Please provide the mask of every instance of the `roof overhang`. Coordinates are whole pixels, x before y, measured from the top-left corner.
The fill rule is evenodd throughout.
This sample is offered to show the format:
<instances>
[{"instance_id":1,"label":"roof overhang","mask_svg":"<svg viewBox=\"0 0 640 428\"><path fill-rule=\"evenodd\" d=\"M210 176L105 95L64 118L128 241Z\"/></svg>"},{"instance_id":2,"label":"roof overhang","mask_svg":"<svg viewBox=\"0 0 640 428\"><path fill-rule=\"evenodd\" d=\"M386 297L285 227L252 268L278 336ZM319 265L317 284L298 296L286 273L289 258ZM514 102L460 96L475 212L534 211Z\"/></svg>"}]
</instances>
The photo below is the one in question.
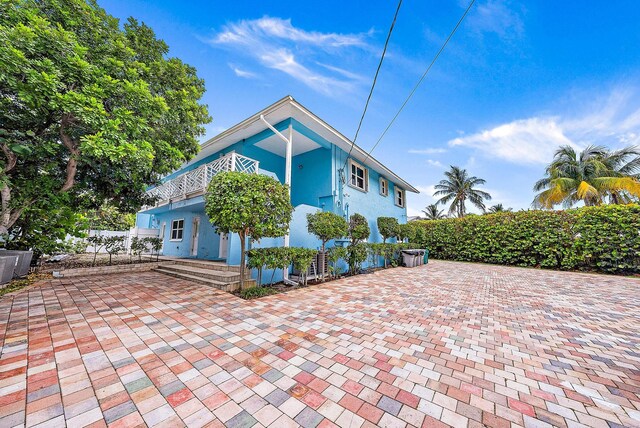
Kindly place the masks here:
<instances>
[{"instance_id":1,"label":"roof overhang","mask_svg":"<svg viewBox=\"0 0 640 428\"><path fill-rule=\"evenodd\" d=\"M267 127L259 117L263 116L272 126L292 118L330 143L334 144L347 153L351 151L351 157L357 161L366 165L404 189L414 193L419 193L418 190L393 172L358 146L354 145L352 150L352 142L342 134L321 119L290 96L287 96L207 141L202 144L201 149L197 156L188 163L190 164L219 151L231 145L264 131ZM294 126L293 151L294 155L315 149L317 144L302 133L296 132ZM284 149L275 144L275 135L264 140L257 145L277 154ZM301 142L296 149L296 140ZM269 140L274 137L273 143Z\"/></svg>"}]
</instances>

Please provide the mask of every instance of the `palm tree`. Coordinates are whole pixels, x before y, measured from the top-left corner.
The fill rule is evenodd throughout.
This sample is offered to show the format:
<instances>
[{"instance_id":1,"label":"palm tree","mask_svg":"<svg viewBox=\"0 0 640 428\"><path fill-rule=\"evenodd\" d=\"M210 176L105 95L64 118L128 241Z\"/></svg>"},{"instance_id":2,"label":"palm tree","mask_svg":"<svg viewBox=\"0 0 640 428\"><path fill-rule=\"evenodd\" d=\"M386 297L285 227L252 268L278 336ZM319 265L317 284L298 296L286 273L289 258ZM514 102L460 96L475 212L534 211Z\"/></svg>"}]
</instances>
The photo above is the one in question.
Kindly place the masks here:
<instances>
[{"instance_id":1,"label":"palm tree","mask_svg":"<svg viewBox=\"0 0 640 428\"><path fill-rule=\"evenodd\" d=\"M488 209L488 213L510 212L513 211L512 208L504 208L503 204L501 203L499 203L492 206Z\"/></svg>"},{"instance_id":2,"label":"palm tree","mask_svg":"<svg viewBox=\"0 0 640 428\"><path fill-rule=\"evenodd\" d=\"M578 154L573 147L566 145L560 147L555 153L553 161L546 169L546 176L534 184L534 191L539 192L534 199L533 206L543 208L552 208L556 205L561 203L568 208L581 200L586 206L600 205L608 200L612 203L628 202L634 198L640 196L640 152L637 147L632 146L615 151L611 151L601 146L588 146Z\"/></svg>"},{"instance_id":3,"label":"palm tree","mask_svg":"<svg viewBox=\"0 0 640 428\"><path fill-rule=\"evenodd\" d=\"M445 205L450 202L449 210L449 214L454 214L463 218L466 213L466 202L467 200L484 212L486 208L484 202L491 199L491 195L489 193L476 189L476 186L485 184L485 180L474 176L469 176L466 170L455 166L451 166L449 171L445 172L446 179L440 181L435 187L436 191L433 196L442 196L436 203Z\"/></svg>"},{"instance_id":4,"label":"palm tree","mask_svg":"<svg viewBox=\"0 0 640 428\"><path fill-rule=\"evenodd\" d=\"M427 206L426 206L424 210L421 211L425 214L427 220L437 220L441 219L446 218L446 215L445 215L443 210L439 210L437 204L431 204Z\"/></svg>"}]
</instances>

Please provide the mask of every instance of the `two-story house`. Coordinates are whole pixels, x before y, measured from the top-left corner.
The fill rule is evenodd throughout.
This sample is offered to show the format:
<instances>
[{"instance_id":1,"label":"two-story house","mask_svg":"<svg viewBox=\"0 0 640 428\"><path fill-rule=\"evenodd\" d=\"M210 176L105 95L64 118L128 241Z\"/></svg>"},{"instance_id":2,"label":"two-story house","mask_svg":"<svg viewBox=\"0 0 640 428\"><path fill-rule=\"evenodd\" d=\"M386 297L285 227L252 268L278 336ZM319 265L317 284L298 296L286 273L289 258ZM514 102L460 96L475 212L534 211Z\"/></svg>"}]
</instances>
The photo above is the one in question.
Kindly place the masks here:
<instances>
[{"instance_id":1,"label":"two-story house","mask_svg":"<svg viewBox=\"0 0 640 428\"><path fill-rule=\"evenodd\" d=\"M232 170L269 175L290 186L292 204L295 208L288 237L276 239L264 239L254 244L262 247L287 245L319 248L320 242L307 232L306 215L320 210L331 211L347 218L356 212L368 218L371 230L370 242L381 241L375 221L380 216L396 217L401 224L407 221L406 192L419 193L416 189L358 146L353 146L351 141L291 97L287 96L204 143L198 155L175 172L164 178L162 184L148 191L159 199L154 207L145 207L137 216L137 226L143 228L156 228L164 241L162 253L167 256L225 261L229 264L239 264L239 237L217 233L205 214L203 195L212 176L218 172Z\"/></svg>"}]
</instances>

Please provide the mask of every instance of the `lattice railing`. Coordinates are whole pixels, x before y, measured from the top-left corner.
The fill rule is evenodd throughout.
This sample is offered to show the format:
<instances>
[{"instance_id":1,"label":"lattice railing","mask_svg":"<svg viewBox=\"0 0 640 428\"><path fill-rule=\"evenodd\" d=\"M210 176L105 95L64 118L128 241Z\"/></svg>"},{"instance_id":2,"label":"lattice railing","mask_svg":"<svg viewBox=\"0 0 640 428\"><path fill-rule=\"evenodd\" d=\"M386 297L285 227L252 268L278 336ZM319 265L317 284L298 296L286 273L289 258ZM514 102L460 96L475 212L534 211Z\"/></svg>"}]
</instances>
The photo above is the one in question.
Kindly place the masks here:
<instances>
[{"instance_id":1,"label":"lattice railing","mask_svg":"<svg viewBox=\"0 0 640 428\"><path fill-rule=\"evenodd\" d=\"M160 185L147 191L147 195L156 199L156 206L164 204L169 202L173 199L184 199L204 193L213 176L222 171L236 171L250 173L258 173L259 169L259 162L253 159L232 152L211 162L166 181Z\"/></svg>"}]
</instances>

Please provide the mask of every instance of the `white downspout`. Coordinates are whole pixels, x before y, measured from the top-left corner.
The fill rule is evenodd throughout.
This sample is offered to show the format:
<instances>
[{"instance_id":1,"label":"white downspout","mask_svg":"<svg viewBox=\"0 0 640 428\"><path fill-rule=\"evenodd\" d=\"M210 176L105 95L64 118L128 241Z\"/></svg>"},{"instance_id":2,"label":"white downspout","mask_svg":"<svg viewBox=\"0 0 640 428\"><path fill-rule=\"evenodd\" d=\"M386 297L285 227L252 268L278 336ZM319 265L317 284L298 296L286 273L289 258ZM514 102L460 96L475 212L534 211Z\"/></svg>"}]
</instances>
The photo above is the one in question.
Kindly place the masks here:
<instances>
[{"instance_id":1,"label":"white downspout","mask_svg":"<svg viewBox=\"0 0 640 428\"><path fill-rule=\"evenodd\" d=\"M291 194L291 176L292 154L292 148L293 130L291 122L288 128L288 138L286 137L274 127L261 114L260 118L267 126L271 130L286 143L285 152L285 183L289 188L289 197ZM291 285L297 285L296 283L290 280L288 270L283 270L283 283ZM289 230L284 237L284 247L290 247L290 241Z\"/></svg>"}]
</instances>

